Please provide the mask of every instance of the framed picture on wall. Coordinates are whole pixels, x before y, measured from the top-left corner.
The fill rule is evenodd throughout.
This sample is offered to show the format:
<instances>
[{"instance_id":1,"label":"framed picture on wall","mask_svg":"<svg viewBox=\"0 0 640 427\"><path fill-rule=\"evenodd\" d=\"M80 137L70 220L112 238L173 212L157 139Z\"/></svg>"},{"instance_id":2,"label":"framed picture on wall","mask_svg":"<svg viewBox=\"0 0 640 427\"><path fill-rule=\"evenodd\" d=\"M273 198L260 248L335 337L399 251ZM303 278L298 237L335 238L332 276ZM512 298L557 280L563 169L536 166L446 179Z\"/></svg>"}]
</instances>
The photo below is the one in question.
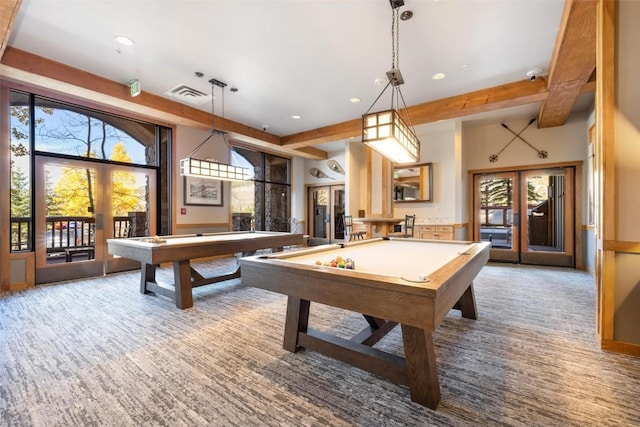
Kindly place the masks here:
<instances>
[{"instance_id":1,"label":"framed picture on wall","mask_svg":"<svg viewBox=\"0 0 640 427\"><path fill-rule=\"evenodd\" d=\"M187 176L184 179L184 205L209 206L223 206L223 181Z\"/></svg>"}]
</instances>

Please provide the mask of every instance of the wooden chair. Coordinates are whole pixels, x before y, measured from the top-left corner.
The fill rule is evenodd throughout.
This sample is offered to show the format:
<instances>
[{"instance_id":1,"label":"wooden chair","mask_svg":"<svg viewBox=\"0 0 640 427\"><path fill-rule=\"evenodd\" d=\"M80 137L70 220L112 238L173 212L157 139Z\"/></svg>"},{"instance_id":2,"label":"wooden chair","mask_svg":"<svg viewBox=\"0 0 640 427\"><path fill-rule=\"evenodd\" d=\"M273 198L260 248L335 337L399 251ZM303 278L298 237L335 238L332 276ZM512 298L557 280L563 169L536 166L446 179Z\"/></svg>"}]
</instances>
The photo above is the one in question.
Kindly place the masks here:
<instances>
[{"instance_id":1,"label":"wooden chair","mask_svg":"<svg viewBox=\"0 0 640 427\"><path fill-rule=\"evenodd\" d=\"M345 215L343 216L344 222L345 234L349 236L349 240L359 239L363 239L367 232L363 231L358 231L354 232L353 229L353 219L351 215Z\"/></svg>"},{"instance_id":2,"label":"wooden chair","mask_svg":"<svg viewBox=\"0 0 640 427\"><path fill-rule=\"evenodd\" d=\"M392 233L388 233L388 237L393 237L414 238L414 231L415 221L416 215L406 215L404 223L404 230L401 232Z\"/></svg>"}]
</instances>

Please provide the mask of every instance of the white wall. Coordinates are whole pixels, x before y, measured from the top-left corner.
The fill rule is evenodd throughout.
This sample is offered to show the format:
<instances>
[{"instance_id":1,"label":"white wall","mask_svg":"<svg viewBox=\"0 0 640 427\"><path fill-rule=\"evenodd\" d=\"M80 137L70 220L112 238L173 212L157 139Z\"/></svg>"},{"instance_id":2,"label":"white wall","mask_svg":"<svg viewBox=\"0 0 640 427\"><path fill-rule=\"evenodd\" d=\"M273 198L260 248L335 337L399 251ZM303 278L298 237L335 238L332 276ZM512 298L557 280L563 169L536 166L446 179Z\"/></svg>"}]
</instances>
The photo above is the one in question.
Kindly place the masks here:
<instances>
[{"instance_id":1,"label":"white wall","mask_svg":"<svg viewBox=\"0 0 640 427\"><path fill-rule=\"evenodd\" d=\"M329 160L335 160L342 168L346 172L345 158L346 144L342 150L328 152L328 160L315 160L305 159L304 164L304 181L305 185L331 185L344 184L346 179L345 175L335 172L329 168L328 163ZM312 176L309 171L313 168L317 168L328 176L325 178L317 178Z\"/></svg>"},{"instance_id":2,"label":"white wall","mask_svg":"<svg viewBox=\"0 0 640 427\"><path fill-rule=\"evenodd\" d=\"M587 117L583 115L570 117L563 126L539 129L534 121L520 136L538 150L547 152L549 156L545 159L539 158L537 152L527 144L518 139L514 140L508 147L504 148L514 136L498 122L481 126L463 126L463 153L467 170L487 169L536 164L544 164L574 161L586 161L587 151L586 124ZM518 133L526 126L529 120L525 119L505 123L509 128ZM490 162L489 157L494 154L498 154L503 148L496 162Z\"/></svg>"},{"instance_id":3,"label":"white wall","mask_svg":"<svg viewBox=\"0 0 640 427\"><path fill-rule=\"evenodd\" d=\"M463 208L456 205L456 181L460 178L455 175L457 171L455 150L456 132L456 124L452 120L448 124L436 126L434 131L423 127L416 130L421 143L420 163L433 163L433 202L399 203L394 204L394 216L399 217L406 215L416 215L416 222L421 222L449 224L454 224L456 220L456 211Z\"/></svg>"},{"instance_id":4,"label":"white wall","mask_svg":"<svg viewBox=\"0 0 640 427\"><path fill-rule=\"evenodd\" d=\"M305 184L305 179L304 175L305 171L305 159L300 157L293 157L291 163L291 216L299 222L306 222L306 218L305 199L306 195ZM303 231L302 229L296 231Z\"/></svg>"},{"instance_id":5,"label":"white wall","mask_svg":"<svg viewBox=\"0 0 640 427\"><path fill-rule=\"evenodd\" d=\"M184 177L180 176L179 165L179 160L187 156L209 135L208 131L182 126L178 126L175 133L176 165L173 171L174 177L176 201L174 214L178 225L195 224L226 224L230 222L229 208L230 200L230 189L229 182L223 182L223 206L219 207L184 205ZM216 136L209 140L193 157L203 159L212 158L225 163L229 163L229 149L220 136ZM186 208L186 214L181 214L181 208Z\"/></svg>"}]
</instances>

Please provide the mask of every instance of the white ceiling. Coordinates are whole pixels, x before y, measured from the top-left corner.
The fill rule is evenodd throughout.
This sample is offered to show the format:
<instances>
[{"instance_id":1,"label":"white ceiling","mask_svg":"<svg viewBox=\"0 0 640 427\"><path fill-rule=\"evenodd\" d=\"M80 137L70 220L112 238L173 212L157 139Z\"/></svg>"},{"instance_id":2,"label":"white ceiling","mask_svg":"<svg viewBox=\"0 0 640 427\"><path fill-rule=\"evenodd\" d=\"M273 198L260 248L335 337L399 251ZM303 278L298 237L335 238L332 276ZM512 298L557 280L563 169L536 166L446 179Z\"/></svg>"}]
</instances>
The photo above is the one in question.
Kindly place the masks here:
<instances>
[{"instance_id":1,"label":"white ceiling","mask_svg":"<svg viewBox=\"0 0 640 427\"><path fill-rule=\"evenodd\" d=\"M267 124L269 133L284 136L358 118L367 111L383 87L374 83L391 68L391 8L388 0L221 0L217 1L153 0L23 0L8 45L123 83L139 78L143 90L160 96L181 83L210 95L209 78L215 78L229 84L225 94L225 117L258 129ZM399 65L405 80L402 90L407 106L525 79L528 70L540 68L547 72L555 44L564 5L564 0L407 0L401 10L413 10L414 18L400 23ZM535 116L538 104L496 113L504 115ZM134 47L121 46L113 39L117 35L126 35L135 41ZM437 72L447 73L446 79L435 81L430 77ZM389 91L377 105L390 106ZM210 112L211 102L207 101L196 107ZM221 99L216 100L216 114L221 114ZM357 105L348 101L353 96L362 99ZM196 78L195 71L203 72L204 77ZM303 117L298 120L291 119L294 113Z\"/></svg>"}]
</instances>

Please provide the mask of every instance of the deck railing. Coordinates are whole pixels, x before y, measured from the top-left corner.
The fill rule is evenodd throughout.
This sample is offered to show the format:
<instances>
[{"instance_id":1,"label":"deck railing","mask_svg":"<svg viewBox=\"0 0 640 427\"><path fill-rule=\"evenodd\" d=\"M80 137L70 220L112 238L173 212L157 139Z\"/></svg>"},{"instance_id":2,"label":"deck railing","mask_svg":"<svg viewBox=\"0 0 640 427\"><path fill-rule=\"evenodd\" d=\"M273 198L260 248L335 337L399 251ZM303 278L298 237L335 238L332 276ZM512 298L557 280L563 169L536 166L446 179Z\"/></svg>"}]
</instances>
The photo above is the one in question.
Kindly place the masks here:
<instances>
[{"instance_id":1,"label":"deck railing","mask_svg":"<svg viewBox=\"0 0 640 427\"><path fill-rule=\"evenodd\" d=\"M46 241L45 245L48 256L55 256L64 255L68 257L71 250L80 250L91 251L95 246L95 218L79 216L51 216L46 218ZM32 239L31 217L11 217L11 252L30 251ZM125 238L131 236L131 218L127 216L115 216L113 220L113 238Z\"/></svg>"}]
</instances>

